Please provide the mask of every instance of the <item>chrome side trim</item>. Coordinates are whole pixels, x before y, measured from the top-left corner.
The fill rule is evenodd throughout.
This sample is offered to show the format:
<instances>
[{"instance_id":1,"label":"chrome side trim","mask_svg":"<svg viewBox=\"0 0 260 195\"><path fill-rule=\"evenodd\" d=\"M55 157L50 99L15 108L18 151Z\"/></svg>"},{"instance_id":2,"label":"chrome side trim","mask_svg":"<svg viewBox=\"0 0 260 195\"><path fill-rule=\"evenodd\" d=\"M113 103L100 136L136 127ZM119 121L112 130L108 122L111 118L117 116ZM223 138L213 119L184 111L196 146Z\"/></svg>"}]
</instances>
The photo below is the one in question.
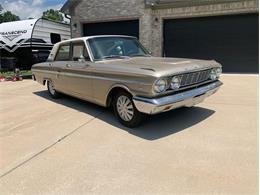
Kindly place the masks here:
<instances>
[{"instance_id":1,"label":"chrome side trim","mask_svg":"<svg viewBox=\"0 0 260 195\"><path fill-rule=\"evenodd\" d=\"M192 106L203 101L205 98L215 93L220 87L223 83L220 81L216 81L216 82L194 89L188 91L182 92L176 94L158 98L154 98L150 99L150 98L139 97L137 96L133 98L134 103L137 109L141 112L149 114L154 114L171 110L179 107L188 106Z\"/></svg>"},{"instance_id":2,"label":"chrome side trim","mask_svg":"<svg viewBox=\"0 0 260 195\"><path fill-rule=\"evenodd\" d=\"M61 71L61 72L46 70L42 70L34 69L31 71L35 72L48 74L52 74L56 75L72 77L88 79L97 79L101 80L112 81L118 83L138 84L146 86L149 86L150 84L145 83L141 82L143 83L133 80L124 80L115 78L111 78L99 76L96 76L91 74L87 74L73 73Z\"/></svg>"}]
</instances>

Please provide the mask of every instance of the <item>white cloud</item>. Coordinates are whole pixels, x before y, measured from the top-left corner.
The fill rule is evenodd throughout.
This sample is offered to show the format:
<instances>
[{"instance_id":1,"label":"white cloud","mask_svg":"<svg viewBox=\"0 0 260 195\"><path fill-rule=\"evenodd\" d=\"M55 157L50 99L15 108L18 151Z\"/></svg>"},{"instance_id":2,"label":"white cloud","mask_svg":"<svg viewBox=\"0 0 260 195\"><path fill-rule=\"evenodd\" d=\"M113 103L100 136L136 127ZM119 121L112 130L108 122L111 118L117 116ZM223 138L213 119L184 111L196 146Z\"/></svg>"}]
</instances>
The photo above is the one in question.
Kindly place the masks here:
<instances>
[{"instance_id":1,"label":"white cloud","mask_svg":"<svg viewBox=\"0 0 260 195\"><path fill-rule=\"evenodd\" d=\"M50 9L59 10L62 6L62 4L58 4L54 6L44 6L44 1L42 0L33 0L30 2L23 0L17 0L15 1L7 0L2 4L3 8L7 11L10 11L16 15L17 15L22 19L26 19L30 17L35 18L40 18L42 15L43 11L47 11L45 10Z\"/></svg>"},{"instance_id":2,"label":"white cloud","mask_svg":"<svg viewBox=\"0 0 260 195\"><path fill-rule=\"evenodd\" d=\"M43 4L43 0L32 0L32 4L33 6L42 5Z\"/></svg>"}]
</instances>

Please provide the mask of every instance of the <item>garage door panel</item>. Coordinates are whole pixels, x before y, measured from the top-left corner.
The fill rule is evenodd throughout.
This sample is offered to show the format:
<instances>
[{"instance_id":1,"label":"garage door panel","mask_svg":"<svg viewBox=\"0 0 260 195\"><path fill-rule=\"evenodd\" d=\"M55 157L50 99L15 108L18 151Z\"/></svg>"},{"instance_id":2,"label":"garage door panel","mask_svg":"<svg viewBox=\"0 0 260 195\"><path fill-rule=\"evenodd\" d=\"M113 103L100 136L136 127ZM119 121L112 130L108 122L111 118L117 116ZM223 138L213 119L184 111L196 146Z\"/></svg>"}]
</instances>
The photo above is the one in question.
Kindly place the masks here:
<instances>
[{"instance_id":1,"label":"garage door panel","mask_svg":"<svg viewBox=\"0 0 260 195\"><path fill-rule=\"evenodd\" d=\"M218 17L191 18L187 19L165 20L164 23L164 55L168 57L180 57L206 59L214 59L223 64L224 72L258 72L258 68L259 64L258 59L258 14L248 14L246 15L218 16Z\"/></svg>"}]
</instances>

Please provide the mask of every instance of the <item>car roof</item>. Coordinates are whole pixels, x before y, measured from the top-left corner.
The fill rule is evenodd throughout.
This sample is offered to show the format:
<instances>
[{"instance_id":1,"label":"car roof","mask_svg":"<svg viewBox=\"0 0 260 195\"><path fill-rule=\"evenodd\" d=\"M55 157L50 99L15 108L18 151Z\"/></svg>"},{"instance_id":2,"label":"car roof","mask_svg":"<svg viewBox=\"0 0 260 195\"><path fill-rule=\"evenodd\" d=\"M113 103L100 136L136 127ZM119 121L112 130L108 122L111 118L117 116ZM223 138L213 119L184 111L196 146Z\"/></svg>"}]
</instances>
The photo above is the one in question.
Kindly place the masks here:
<instances>
[{"instance_id":1,"label":"car roof","mask_svg":"<svg viewBox=\"0 0 260 195\"><path fill-rule=\"evenodd\" d=\"M83 41L95 38L99 38L112 37L118 37L133 38L137 38L133 36L119 35L98 35L96 36L88 36L76 38L65 40L58 43L57 44L65 43L73 41L76 41L85 40Z\"/></svg>"}]
</instances>

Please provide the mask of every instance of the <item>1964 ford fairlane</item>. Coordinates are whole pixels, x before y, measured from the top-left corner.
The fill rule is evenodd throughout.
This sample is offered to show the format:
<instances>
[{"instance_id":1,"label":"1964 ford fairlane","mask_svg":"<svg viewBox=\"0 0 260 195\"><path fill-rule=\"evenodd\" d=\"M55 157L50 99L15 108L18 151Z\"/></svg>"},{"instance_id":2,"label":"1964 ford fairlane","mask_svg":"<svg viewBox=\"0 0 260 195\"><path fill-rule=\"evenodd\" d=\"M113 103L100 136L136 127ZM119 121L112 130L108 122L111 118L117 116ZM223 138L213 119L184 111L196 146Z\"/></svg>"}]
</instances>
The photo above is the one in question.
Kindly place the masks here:
<instances>
[{"instance_id":1,"label":"1964 ford fairlane","mask_svg":"<svg viewBox=\"0 0 260 195\"><path fill-rule=\"evenodd\" d=\"M148 51L140 44L136 38L125 36L112 36L96 36L79 38L63 41L55 45L49 57L47 62L34 65L32 69L34 79L43 85L47 84L49 93L53 98L57 98L61 92L106 107L112 106L117 117L121 123L128 127L134 127L139 124L145 114L155 114L167 111L184 106L190 107L201 102L207 97L215 93L223 83L218 80L222 71L221 65L213 60L201 60L174 58L168 58L152 57Z\"/></svg>"}]
</instances>

